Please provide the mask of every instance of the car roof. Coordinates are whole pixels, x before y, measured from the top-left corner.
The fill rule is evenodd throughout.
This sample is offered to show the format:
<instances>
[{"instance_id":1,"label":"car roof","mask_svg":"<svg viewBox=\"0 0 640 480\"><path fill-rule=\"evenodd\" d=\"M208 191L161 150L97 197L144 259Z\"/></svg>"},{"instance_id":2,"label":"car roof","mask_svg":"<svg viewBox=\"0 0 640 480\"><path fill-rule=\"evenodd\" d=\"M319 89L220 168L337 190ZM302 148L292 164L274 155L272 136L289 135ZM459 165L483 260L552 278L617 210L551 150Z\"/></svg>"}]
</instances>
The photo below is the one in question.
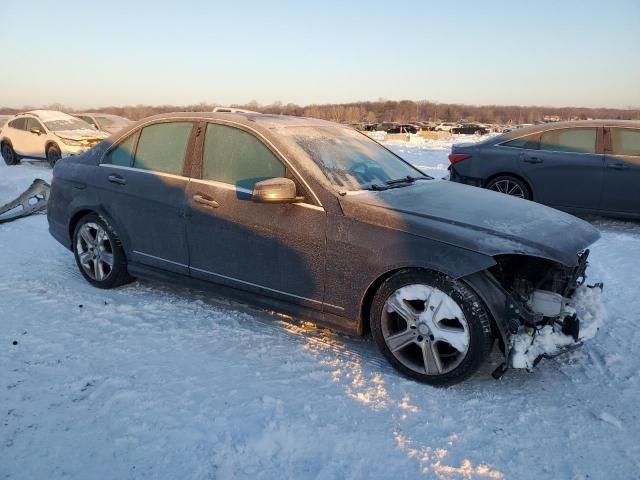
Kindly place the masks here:
<instances>
[{"instance_id":1,"label":"car roof","mask_svg":"<svg viewBox=\"0 0 640 480\"><path fill-rule=\"evenodd\" d=\"M226 112L175 112L177 113L160 114L145 118L136 123L140 124L160 121L165 120L195 119L210 120L225 120L230 121L253 128L266 129L265 130L291 126L305 127L339 126L345 128L349 126L313 118L271 114Z\"/></svg>"},{"instance_id":2,"label":"car roof","mask_svg":"<svg viewBox=\"0 0 640 480\"><path fill-rule=\"evenodd\" d=\"M43 121L48 121L63 120L73 116L60 111L39 109L41 110L34 110L20 113L15 116L17 117L27 115L35 116L37 118Z\"/></svg>"},{"instance_id":3,"label":"car roof","mask_svg":"<svg viewBox=\"0 0 640 480\"><path fill-rule=\"evenodd\" d=\"M500 135L500 141L508 140L556 129L582 127L601 127L605 126L614 127L627 127L640 128L640 121L630 120L613 120L601 119L599 120L583 120L567 121L544 123L536 125L531 125L515 129L509 132Z\"/></svg>"}]
</instances>

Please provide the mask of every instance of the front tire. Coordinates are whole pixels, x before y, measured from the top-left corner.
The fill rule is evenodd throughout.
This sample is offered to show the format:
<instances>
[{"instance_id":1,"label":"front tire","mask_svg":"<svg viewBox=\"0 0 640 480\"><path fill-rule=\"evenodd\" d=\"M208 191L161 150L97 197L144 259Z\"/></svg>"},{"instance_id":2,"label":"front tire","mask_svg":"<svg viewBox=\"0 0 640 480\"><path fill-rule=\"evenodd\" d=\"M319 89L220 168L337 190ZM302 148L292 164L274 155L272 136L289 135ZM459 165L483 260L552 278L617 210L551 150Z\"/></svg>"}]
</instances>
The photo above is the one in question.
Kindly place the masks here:
<instances>
[{"instance_id":1,"label":"front tire","mask_svg":"<svg viewBox=\"0 0 640 480\"><path fill-rule=\"evenodd\" d=\"M6 164L10 166L19 164L20 161L18 156L13 149L11 144L7 143L2 144L1 152L2 156Z\"/></svg>"},{"instance_id":2,"label":"front tire","mask_svg":"<svg viewBox=\"0 0 640 480\"><path fill-rule=\"evenodd\" d=\"M461 382L475 373L489 354L493 343L489 314L476 293L467 285L443 274L427 271L403 270L392 276L381 285L372 303L370 322L372 335L380 351L398 371L418 381L437 386L445 386Z\"/></svg>"},{"instance_id":3,"label":"front tire","mask_svg":"<svg viewBox=\"0 0 640 480\"><path fill-rule=\"evenodd\" d=\"M532 199L531 191L527 184L522 180L516 177L509 175L501 175L488 182L485 188L490 190L528 200Z\"/></svg>"},{"instance_id":4,"label":"front tire","mask_svg":"<svg viewBox=\"0 0 640 480\"><path fill-rule=\"evenodd\" d=\"M50 146L49 146L46 151L46 157L48 162L52 169L54 167L57 162L61 159L61 152L58 146L54 144Z\"/></svg>"},{"instance_id":5,"label":"front tire","mask_svg":"<svg viewBox=\"0 0 640 480\"><path fill-rule=\"evenodd\" d=\"M111 226L101 217L95 214L89 214L80 219L74 230L73 241L73 250L77 265L84 278L95 287L109 289L131 282L133 278L128 274L125 254L118 236Z\"/></svg>"}]
</instances>

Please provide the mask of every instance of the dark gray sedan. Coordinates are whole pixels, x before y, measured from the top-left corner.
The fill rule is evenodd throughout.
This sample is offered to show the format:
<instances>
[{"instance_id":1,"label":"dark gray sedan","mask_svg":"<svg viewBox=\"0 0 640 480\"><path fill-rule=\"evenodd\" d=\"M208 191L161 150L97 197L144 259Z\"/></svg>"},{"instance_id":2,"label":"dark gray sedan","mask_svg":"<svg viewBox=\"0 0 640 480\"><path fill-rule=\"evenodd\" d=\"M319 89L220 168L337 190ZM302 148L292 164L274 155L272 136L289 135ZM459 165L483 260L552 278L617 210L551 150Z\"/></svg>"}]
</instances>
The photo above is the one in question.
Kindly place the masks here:
<instances>
[{"instance_id":1,"label":"dark gray sedan","mask_svg":"<svg viewBox=\"0 0 640 480\"><path fill-rule=\"evenodd\" d=\"M535 201L574 213L597 214L640 219L640 121L591 121L561 122L527 127L515 130L479 143L454 145L450 157L450 180L486 188L499 192Z\"/></svg>"},{"instance_id":2,"label":"dark gray sedan","mask_svg":"<svg viewBox=\"0 0 640 480\"><path fill-rule=\"evenodd\" d=\"M382 352L398 370L416 379L439 386L460 381L477 370L489 353L496 338L508 359L513 336L525 328L559 328L580 341L576 318L565 307L584 278L589 245L600 236L588 223L547 207L470 187L431 179L376 142L348 127L313 119L254 114L218 113L186 113L151 117L126 128L83 155L61 160L55 167L48 213L50 233L74 254L80 272L94 287L111 288L127 283L134 277L154 277L211 286L230 294L358 336L369 330Z\"/></svg>"}]
</instances>

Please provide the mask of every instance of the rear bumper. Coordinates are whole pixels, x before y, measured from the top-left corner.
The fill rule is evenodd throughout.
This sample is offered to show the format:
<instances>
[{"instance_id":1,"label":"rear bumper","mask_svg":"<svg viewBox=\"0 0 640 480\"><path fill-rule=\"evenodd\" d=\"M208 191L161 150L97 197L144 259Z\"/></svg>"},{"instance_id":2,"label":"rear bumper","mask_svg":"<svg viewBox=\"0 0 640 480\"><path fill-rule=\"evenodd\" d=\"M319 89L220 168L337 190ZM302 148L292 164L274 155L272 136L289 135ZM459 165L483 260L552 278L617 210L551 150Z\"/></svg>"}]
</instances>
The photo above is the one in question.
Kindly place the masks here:
<instances>
[{"instance_id":1,"label":"rear bumper","mask_svg":"<svg viewBox=\"0 0 640 480\"><path fill-rule=\"evenodd\" d=\"M484 186L485 181L481 178L465 176L461 175L456 169L454 165L451 165L449 168L450 175L448 180L455 182L480 187Z\"/></svg>"},{"instance_id":2,"label":"rear bumper","mask_svg":"<svg viewBox=\"0 0 640 480\"><path fill-rule=\"evenodd\" d=\"M68 231L65 225L52 219L49 215L48 217L49 229L50 234L60 243L66 248L70 250L72 249L71 242Z\"/></svg>"}]
</instances>

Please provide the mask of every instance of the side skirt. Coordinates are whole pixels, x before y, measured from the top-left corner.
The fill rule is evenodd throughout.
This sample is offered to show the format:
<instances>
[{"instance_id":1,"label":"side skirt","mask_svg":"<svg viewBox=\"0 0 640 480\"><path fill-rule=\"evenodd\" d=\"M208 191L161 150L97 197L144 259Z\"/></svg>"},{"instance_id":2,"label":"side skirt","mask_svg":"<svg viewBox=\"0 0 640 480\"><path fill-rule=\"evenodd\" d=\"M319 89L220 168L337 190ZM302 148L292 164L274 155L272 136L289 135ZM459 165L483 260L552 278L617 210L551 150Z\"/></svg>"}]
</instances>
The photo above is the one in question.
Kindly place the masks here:
<instances>
[{"instance_id":1,"label":"side skirt","mask_svg":"<svg viewBox=\"0 0 640 480\"><path fill-rule=\"evenodd\" d=\"M326 327L344 334L358 336L362 335L357 320L315 310L268 296L233 288L223 285L194 278L189 276L152 267L135 262L130 262L127 267L130 274L135 277L162 281L211 293L218 296L233 299L251 306L269 310L294 317L301 320L308 320L321 326Z\"/></svg>"}]
</instances>

